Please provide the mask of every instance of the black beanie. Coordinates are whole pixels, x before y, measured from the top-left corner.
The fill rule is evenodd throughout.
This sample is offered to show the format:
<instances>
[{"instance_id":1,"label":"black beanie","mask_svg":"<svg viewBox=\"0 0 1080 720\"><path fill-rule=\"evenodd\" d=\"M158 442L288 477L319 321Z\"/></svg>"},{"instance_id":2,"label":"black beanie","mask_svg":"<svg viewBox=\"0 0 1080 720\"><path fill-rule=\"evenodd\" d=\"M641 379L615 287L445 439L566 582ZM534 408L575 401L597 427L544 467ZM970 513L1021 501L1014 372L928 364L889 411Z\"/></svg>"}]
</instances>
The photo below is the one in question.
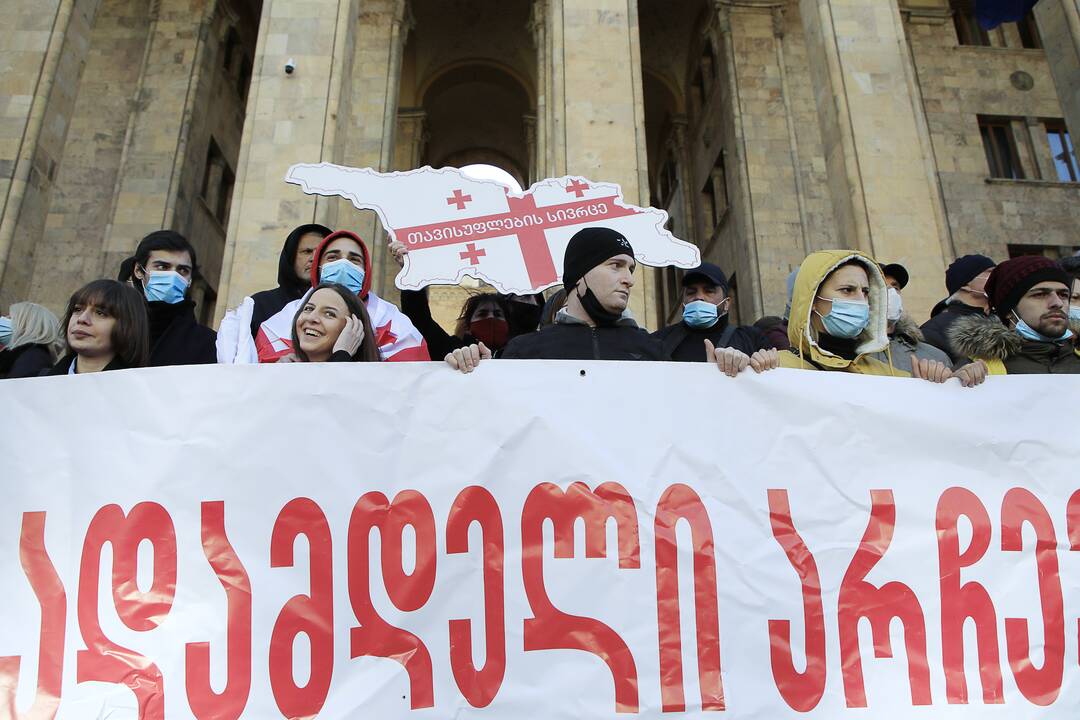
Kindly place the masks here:
<instances>
[{"instance_id":1,"label":"black beanie","mask_svg":"<svg viewBox=\"0 0 1080 720\"><path fill-rule=\"evenodd\" d=\"M951 296L978 276L987 270L992 269L995 265L993 260L985 256L977 254L963 256L957 259L947 268L945 278L948 295Z\"/></svg>"},{"instance_id":2,"label":"black beanie","mask_svg":"<svg viewBox=\"0 0 1080 720\"><path fill-rule=\"evenodd\" d=\"M568 294L572 292L580 279L589 271L612 257L623 254L634 257L634 251L628 240L620 233L609 228L599 227L588 227L579 231L572 236L565 251L563 265L563 284Z\"/></svg>"}]
</instances>

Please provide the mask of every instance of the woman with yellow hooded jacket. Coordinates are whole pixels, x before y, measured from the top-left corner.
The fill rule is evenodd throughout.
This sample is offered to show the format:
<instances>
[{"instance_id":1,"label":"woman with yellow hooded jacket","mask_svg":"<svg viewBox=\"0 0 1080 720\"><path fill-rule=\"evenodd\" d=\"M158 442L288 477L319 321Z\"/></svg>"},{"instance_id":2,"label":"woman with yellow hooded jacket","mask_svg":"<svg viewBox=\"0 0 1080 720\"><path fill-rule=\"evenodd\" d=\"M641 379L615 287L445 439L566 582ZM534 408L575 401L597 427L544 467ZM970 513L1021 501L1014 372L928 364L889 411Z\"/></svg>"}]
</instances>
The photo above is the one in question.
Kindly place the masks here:
<instances>
[{"instance_id":1,"label":"woman with yellow hooded jacket","mask_svg":"<svg viewBox=\"0 0 1080 720\"><path fill-rule=\"evenodd\" d=\"M916 377L941 384L955 375L945 364L933 360L913 358L913 373L908 373L870 356L889 348L886 313L886 284L879 267L868 255L852 250L829 250L812 253L804 260L796 277L792 298L788 333L791 349L780 353L780 367L900 377ZM955 373L965 387L979 384L986 378L986 367L977 365Z\"/></svg>"}]
</instances>

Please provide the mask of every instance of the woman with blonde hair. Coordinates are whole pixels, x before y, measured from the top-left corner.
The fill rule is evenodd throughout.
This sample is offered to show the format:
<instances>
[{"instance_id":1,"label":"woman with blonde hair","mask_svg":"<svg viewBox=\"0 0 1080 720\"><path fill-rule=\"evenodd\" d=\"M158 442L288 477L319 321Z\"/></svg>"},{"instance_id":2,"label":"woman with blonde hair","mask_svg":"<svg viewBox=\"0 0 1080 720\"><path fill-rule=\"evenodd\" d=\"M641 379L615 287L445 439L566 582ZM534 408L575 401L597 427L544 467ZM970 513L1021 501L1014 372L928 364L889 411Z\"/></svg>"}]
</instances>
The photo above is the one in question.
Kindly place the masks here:
<instances>
[{"instance_id":1,"label":"woman with blonde hair","mask_svg":"<svg viewBox=\"0 0 1080 720\"><path fill-rule=\"evenodd\" d=\"M46 308L34 303L22 302L13 304L10 308L10 318L0 318L0 345L4 346L0 354L0 378L21 378L38 376L53 366L65 349L58 318Z\"/></svg>"}]
</instances>

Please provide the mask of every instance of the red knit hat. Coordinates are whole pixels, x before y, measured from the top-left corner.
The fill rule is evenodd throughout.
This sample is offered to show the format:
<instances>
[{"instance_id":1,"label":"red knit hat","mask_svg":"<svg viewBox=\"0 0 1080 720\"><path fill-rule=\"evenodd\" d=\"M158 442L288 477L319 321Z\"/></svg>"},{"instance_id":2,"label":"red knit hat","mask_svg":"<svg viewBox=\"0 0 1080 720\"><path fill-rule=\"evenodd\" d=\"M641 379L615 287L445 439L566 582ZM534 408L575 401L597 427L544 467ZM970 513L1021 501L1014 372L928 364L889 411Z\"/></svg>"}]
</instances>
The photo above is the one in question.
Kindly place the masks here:
<instances>
[{"instance_id":1,"label":"red knit hat","mask_svg":"<svg viewBox=\"0 0 1080 720\"><path fill-rule=\"evenodd\" d=\"M1066 287L1070 287L1070 278L1060 265L1047 257L1036 255L1029 255L1011 259L1000 264L993 270L986 283L985 290L989 297L992 309L1003 322L1007 322L1007 318L1027 292L1038 283L1050 281L1063 283Z\"/></svg>"}]
</instances>

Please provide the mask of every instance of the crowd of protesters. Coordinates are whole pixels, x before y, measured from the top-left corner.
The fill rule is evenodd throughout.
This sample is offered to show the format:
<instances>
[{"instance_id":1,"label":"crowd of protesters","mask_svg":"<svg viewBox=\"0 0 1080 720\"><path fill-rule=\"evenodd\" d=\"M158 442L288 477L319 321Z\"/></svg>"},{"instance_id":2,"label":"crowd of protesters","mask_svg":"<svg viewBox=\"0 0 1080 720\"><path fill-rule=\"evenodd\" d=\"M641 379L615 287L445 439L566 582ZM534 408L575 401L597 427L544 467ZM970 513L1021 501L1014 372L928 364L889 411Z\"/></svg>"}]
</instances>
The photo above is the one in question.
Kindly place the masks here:
<instances>
[{"instance_id":1,"label":"crowd of protesters","mask_svg":"<svg viewBox=\"0 0 1080 720\"><path fill-rule=\"evenodd\" d=\"M95 280L72 294L62 321L40 304L15 302L0 320L0 379L83 373L140 367L219 363L420 361L435 359L465 373L492 359L641 360L713 363L729 377L781 367L913 378L939 383L955 378L966 388L982 384L990 374L1080 373L1080 254L1058 262L1042 256L1022 256L999 263L982 255L961 256L948 267L943 281L947 294L920 328L904 311L903 292L911 279L906 268L847 249L811 253L788 278L785 317L763 317L750 326L730 322L731 290L724 270L708 262L683 273L681 321L651 333L639 326L628 309L637 265L631 240L610 228L588 227L573 235L564 254L562 286L547 296L476 293L467 299L451 334L432 318L426 291L402 291L400 309L371 291L371 257L365 242L353 232L308 223L288 234L280 255L277 287L256 293L226 313L217 332L197 323L190 288L199 271L195 249L180 233L159 230L145 237L120 267L117 280ZM406 247L394 242L389 248L398 263L405 263Z\"/></svg>"}]
</instances>

